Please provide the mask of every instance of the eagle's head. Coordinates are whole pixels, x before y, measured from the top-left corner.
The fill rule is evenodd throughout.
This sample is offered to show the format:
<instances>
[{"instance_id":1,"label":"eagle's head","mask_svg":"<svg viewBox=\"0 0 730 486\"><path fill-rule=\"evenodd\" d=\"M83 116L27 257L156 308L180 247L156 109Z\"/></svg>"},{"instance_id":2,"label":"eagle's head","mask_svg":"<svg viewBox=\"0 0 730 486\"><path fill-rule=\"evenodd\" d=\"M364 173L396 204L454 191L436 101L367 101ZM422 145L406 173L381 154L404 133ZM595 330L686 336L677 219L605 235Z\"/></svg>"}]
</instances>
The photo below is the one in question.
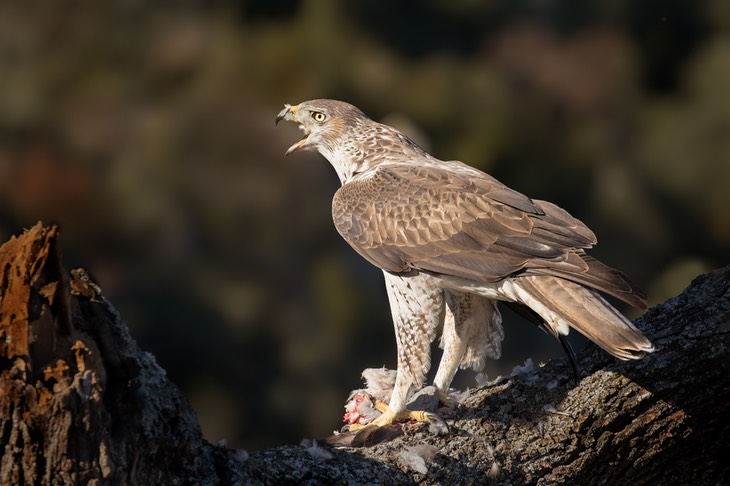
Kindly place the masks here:
<instances>
[{"instance_id":1,"label":"eagle's head","mask_svg":"<svg viewBox=\"0 0 730 486\"><path fill-rule=\"evenodd\" d=\"M342 184L346 183L359 174L363 174L380 164L389 161L395 162L407 160L414 161L431 157L407 137L391 127L373 121L356 107L345 102L326 99L320 99L303 102L294 106L286 104L276 117L277 124L283 120L296 122L304 133L304 138L290 147L285 154L288 155L301 149L316 150L328 160L335 169Z\"/></svg>"},{"instance_id":2,"label":"eagle's head","mask_svg":"<svg viewBox=\"0 0 730 486\"><path fill-rule=\"evenodd\" d=\"M304 138L290 147L285 154L288 155L300 149L316 150L326 157L330 153L336 151L340 145L345 143L352 138L353 133L362 123L373 122L353 105L340 101L324 99L317 99L303 102L294 106L286 104L283 110L276 117L276 124L283 120L298 123L300 128L305 134Z\"/></svg>"}]
</instances>

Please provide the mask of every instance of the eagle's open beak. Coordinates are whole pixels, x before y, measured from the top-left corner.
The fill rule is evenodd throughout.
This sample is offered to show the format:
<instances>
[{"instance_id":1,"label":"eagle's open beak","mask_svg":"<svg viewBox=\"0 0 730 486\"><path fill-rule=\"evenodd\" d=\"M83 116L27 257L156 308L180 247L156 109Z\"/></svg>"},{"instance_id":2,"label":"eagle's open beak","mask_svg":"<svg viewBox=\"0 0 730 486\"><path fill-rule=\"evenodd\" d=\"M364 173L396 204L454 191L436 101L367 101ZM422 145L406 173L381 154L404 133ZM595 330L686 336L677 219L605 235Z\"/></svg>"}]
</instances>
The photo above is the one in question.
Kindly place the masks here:
<instances>
[{"instance_id":1,"label":"eagle's open beak","mask_svg":"<svg viewBox=\"0 0 730 486\"><path fill-rule=\"evenodd\" d=\"M276 124L283 120L286 121L292 121L296 123L300 123L299 128L304 131L305 135L303 139L293 145L286 151L285 155L287 156L299 149L303 147L306 143L309 132L300 122L297 117L298 105L292 106L286 103L284 109L280 111L276 118Z\"/></svg>"},{"instance_id":2,"label":"eagle's open beak","mask_svg":"<svg viewBox=\"0 0 730 486\"><path fill-rule=\"evenodd\" d=\"M290 121L299 121L292 117L295 117L298 106L293 107L289 104L285 104L284 109L281 110L276 117L275 122L277 126L279 122L283 120Z\"/></svg>"}]
</instances>

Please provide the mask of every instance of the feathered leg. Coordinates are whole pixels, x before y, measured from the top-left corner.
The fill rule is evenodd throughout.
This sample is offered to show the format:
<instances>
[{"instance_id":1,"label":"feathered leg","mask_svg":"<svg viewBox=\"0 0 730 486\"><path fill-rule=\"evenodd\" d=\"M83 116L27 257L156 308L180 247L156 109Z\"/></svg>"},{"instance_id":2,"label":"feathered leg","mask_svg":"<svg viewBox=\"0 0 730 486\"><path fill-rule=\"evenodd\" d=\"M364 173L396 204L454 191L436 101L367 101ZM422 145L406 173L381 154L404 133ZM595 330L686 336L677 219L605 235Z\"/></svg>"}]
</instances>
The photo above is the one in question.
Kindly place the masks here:
<instances>
[{"instance_id":1,"label":"feathered leg","mask_svg":"<svg viewBox=\"0 0 730 486\"><path fill-rule=\"evenodd\" d=\"M373 421L372 425L383 426L397 420L410 419L426 422L446 424L436 416L422 411L411 411L406 408L407 401L411 388L418 388L422 387L430 366L430 347L443 313L443 291L434 281L432 277L414 272L404 275L384 272L387 292L389 298L395 331L398 355L398 364L395 384L388 408L382 407L383 414Z\"/></svg>"},{"instance_id":2,"label":"feathered leg","mask_svg":"<svg viewBox=\"0 0 730 486\"><path fill-rule=\"evenodd\" d=\"M444 294L446 302L444 324L441 345L444 351L434 382L442 401L448 402L448 391L458 367L464 369L470 367L478 371L484 368L486 357L497 359L501 356L501 343L504 336L501 324L501 316L494 301L474 294L445 290Z\"/></svg>"}]
</instances>

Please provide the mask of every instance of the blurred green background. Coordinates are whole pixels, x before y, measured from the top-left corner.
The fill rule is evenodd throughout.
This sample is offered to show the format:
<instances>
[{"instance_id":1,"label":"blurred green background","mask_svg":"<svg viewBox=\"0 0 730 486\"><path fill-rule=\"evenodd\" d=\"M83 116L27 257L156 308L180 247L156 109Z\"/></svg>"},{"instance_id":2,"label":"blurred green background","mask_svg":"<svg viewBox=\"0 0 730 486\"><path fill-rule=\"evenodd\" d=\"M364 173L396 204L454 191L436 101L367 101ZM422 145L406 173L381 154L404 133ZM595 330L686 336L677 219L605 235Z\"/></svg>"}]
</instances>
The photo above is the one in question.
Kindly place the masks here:
<instances>
[{"instance_id":1,"label":"blurred green background","mask_svg":"<svg viewBox=\"0 0 730 486\"><path fill-rule=\"evenodd\" d=\"M330 200L339 183L332 168L316 154L282 155L301 136L293 125L274 127L274 117L284 104L322 97L349 100L375 119L399 126L440 158L465 160L530 196L554 201L587 223L600 238L593 255L627 272L658 303L679 292L696 274L728 263L730 240L730 3L724 0L692 1L484 1L362 2L330 0L163 2L81 0L73 2L0 2L0 237L3 241L39 220L61 223L66 265L87 268L129 325L140 346L153 353L196 408L208 439L251 450L326 435L339 426L348 391L360 386L359 372L365 367L395 366L395 345L381 274L361 259L339 238L330 220ZM492 379L532 356L537 362L563 354L558 344L519 319L506 314L505 356L486 369ZM461 372L457 386L475 386L473 372Z\"/></svg>"}]
</instances>

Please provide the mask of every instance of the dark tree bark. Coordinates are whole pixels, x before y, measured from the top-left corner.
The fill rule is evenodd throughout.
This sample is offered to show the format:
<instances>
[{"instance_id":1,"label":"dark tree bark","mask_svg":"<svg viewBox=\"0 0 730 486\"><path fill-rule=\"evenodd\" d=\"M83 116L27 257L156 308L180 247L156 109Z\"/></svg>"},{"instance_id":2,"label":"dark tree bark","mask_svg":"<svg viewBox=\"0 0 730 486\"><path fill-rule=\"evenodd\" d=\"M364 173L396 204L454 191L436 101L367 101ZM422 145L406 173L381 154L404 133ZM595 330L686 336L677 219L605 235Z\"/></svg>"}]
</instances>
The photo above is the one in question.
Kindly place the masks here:
<instances>
[{"instance_id":1,"label":"dark tree bark","mask_svg":"<svg viewBox=\"0 0 730 486\"><path fill-rule=\"evenodd\" d=\"M59 230L55 227L45 228L38 224L18 238L13 238L0 249L0 484L215 484L217 451L204 441L194 412L180 392L167 378L152 356L138 348L121 319L82 270L74 271L69 279L61 266L58 245Z\"/></svg>"},{"instance_id":2,"label":"dark tree bark","mask_svg":"<svg viewBox=\"0 0 730 486\"><path fill-rule=\"evenodd\" d=\"M0 484L561 484L730 484L729 448L730 426L730 392L728 338L730 327L730 266L698 278L682 295L650 310L635 322L656 345L658 351L637 362L619 362L592 346L578 357L587 375L576 384L566 360L557 360L474 391L454 412L449 422L453 432L444 438L428 435L422 426L406 426L403 436L365 449L332 449L323 441L266 450L251 454L211 445L203 439L194 411L150 355L139 349L119 316L82 269L67 275L60 263L57 228L38 225L0 247Z\"/></svg>"}]
</instances>

